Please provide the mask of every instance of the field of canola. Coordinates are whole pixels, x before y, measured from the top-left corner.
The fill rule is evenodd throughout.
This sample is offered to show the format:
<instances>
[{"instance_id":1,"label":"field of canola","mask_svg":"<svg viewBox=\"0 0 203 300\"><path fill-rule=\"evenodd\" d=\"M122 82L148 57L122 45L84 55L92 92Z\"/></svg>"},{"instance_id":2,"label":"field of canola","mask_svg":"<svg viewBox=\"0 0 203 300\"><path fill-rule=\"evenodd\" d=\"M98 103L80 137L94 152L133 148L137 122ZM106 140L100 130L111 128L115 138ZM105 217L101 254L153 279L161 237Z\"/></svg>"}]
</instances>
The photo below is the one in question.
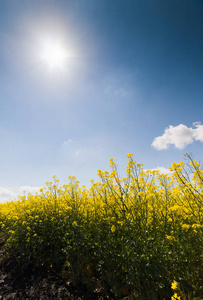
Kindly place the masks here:
<instances>
[{"instance_id":1,"label":"field of canola","mask_svg":"<svg viewBox=\"0 0 203 300\"><path fill-rule=\"evenodd\" d=\"M20 268L25 269L29 267L38 268L42 266L47 269L56 268L63 277L70 278L75 285L82 284L91 290L95 289L98 282L106 294L118 299L125 297L129 299L171 299L192 300L203 299L203 171L201 165L186 154L186 163L173 163L170 169L170 175L162 174L158 171L144 171L143 166L134 162L132 154L127 154L128 160L125 178L120 178L114 160L110 159L110 172L98 170L99 182L92 181L92 186L88 191L85 186L79 187L79 183L75 177L69 177L69 183L61 187L57 178L53 175L53 182L46 182L46 188L40 190L39 194L22 196L17 200L0 205L0 233L5 239L5 255L15 257Z\"/></svg>"}]
</instances>

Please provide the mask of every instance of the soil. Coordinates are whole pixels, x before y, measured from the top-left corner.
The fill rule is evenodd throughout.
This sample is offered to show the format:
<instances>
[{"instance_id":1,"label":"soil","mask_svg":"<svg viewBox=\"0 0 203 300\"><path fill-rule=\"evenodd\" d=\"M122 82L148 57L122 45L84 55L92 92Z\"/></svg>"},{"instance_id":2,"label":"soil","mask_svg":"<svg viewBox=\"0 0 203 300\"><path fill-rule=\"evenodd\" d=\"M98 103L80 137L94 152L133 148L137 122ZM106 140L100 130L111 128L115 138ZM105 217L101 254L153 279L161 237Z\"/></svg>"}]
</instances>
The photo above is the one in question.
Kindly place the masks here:
<instances>
[{"instance_id":1,"label":"soil","mask_svg":"<svg viewBox=\"0 0 203 300\"><path fill-rule=\"evenodd\" d=\"M102 289L97 289L90 293L84 286L76 287L72 286L71 281L72 280L64 279L54 270L47 271L41 268L34 271L32 269L22 273L17 266L14 260L5 261L4 257L3 248L3 241L0 236L0 300L8 300L12 299L17 300L37 299L42 300L76 299L76 300L83 299L91 300L95 299L102 300L107 299L111 299L111 297L105 297Z\"/></svg>"}]
</instances>

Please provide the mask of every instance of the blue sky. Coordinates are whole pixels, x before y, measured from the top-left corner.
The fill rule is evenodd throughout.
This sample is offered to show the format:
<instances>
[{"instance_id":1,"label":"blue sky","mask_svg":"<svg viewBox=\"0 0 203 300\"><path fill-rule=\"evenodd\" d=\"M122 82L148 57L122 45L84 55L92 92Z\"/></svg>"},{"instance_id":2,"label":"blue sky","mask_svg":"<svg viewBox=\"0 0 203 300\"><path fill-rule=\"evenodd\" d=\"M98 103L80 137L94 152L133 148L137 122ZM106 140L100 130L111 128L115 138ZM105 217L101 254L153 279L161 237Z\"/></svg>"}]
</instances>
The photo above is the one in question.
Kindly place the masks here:
<instances>
[{"instance_id":1,"label":"blue sky","mask_svg":"<svg viewBox=\"0 0 203 300\"><path fill-rule=\"evenodd\" d=\"M196 159L202 161L203 134L202 116L203 104L203 2L195 0L153 0L64 0L52 1L11 0L0 2L0 143L0 192L1 202L11 198L25 190L33 192L57 175L62 184L67 183L69 175L74 175L83 184L90 186L90 179L97 179L97 169L109 170L109 160L112 156L118 164L121 174L125 173L128 153L133 153L136 161L144 164L145 169L168 168L174 162L181 162L184 158L184 153L192 153ZM42 58L42 44L49 39L55 44L60 43L67 54L62 66L51 67L52 62Z\"/></svg>"}]
</instances>

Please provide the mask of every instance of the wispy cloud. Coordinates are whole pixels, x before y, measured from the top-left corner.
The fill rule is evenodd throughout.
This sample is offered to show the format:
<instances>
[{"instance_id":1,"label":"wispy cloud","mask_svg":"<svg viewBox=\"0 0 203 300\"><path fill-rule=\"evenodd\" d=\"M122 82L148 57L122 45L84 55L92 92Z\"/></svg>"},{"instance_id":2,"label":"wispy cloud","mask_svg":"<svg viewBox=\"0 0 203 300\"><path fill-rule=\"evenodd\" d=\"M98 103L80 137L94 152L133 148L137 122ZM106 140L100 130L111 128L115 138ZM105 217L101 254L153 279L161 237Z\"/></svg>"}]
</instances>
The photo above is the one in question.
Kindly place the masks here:
<instances>
[{"instance_id":1,"label":"wispy cloud","mask_svg":"<svg viewBox=\"0 0 203 300\"><path fill-rule=\"evenodd\" d=\"M69 145L73 143L73 140L71 139L67 139L69 140L65 140L63 144L64 145Z\"/></svg>"},{"instance_id":2,"label":"wispy cloud","mask_svg":"<svg viewBox=\"0 0 203 300\"><path fill-rule=\"evenodd\" d=\"M129 88L127 88L122 86L121 87L119 83L115 84L116 83L113 83L108 85L104 88L103 92L105 96L116 97L121 98L125 98L123 97L129 96L130 92Z\"/></svg>"},{"instance_id":3,"label":"wispy cloud","mask_svg":"<svg viewBox=\"0 0 203 300\"><path fill-rule=\"evenodd\" d=\"M83 161L87 161L91 159L92 158L97 158L101 155L104 143L103 138L99 137L93 137L95 138L91 138L82 140L76 140L68 139L64 141L61 148L64 154L65 155L69 157L72 162L76 160L79 162Z\"/></svg>"},{"instance_id":4,"label":"wispy cloud","mask_svg":"<svg viewBox=\"0 0 203 300\"><path fill-rule=\"evenodd\" d=\"M164 134L161 136L156 137L151 145L156 149L159 150L163 150L168 149L169 145L173 145L177 148L180 149L184 149L187 145L191 144L195 141L198 141L203 142L203 124L202 126L200 122L197 122L193 123L194 128L190 127L185 126L187 125L180 124L177 126L173 126L171 125L164 130Z\"/></svg>"}]
</instances>

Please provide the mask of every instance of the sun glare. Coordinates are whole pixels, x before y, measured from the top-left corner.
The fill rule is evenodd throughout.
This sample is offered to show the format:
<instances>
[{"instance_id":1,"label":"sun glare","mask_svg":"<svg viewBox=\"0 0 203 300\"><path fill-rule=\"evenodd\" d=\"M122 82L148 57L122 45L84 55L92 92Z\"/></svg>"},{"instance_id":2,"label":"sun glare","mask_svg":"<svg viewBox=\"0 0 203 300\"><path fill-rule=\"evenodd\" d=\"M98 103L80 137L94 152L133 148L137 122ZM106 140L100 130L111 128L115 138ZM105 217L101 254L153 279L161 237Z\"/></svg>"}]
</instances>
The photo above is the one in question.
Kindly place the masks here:
<instances>
[{"instance_id":1,"label":"sun glare","mask_svg":"<svg viewBox=\"0 0 203 300\"><path fill-rule=\"evenodd\" d=\"M40 51L41 51L41 56L40 54L41 59L47 66L50 70L63 69L65 66L68 55L67 51L64 45L61 43L57 41L53 40L47 40L45 41L44 41Z\"/></svg>"}]
</instances>

